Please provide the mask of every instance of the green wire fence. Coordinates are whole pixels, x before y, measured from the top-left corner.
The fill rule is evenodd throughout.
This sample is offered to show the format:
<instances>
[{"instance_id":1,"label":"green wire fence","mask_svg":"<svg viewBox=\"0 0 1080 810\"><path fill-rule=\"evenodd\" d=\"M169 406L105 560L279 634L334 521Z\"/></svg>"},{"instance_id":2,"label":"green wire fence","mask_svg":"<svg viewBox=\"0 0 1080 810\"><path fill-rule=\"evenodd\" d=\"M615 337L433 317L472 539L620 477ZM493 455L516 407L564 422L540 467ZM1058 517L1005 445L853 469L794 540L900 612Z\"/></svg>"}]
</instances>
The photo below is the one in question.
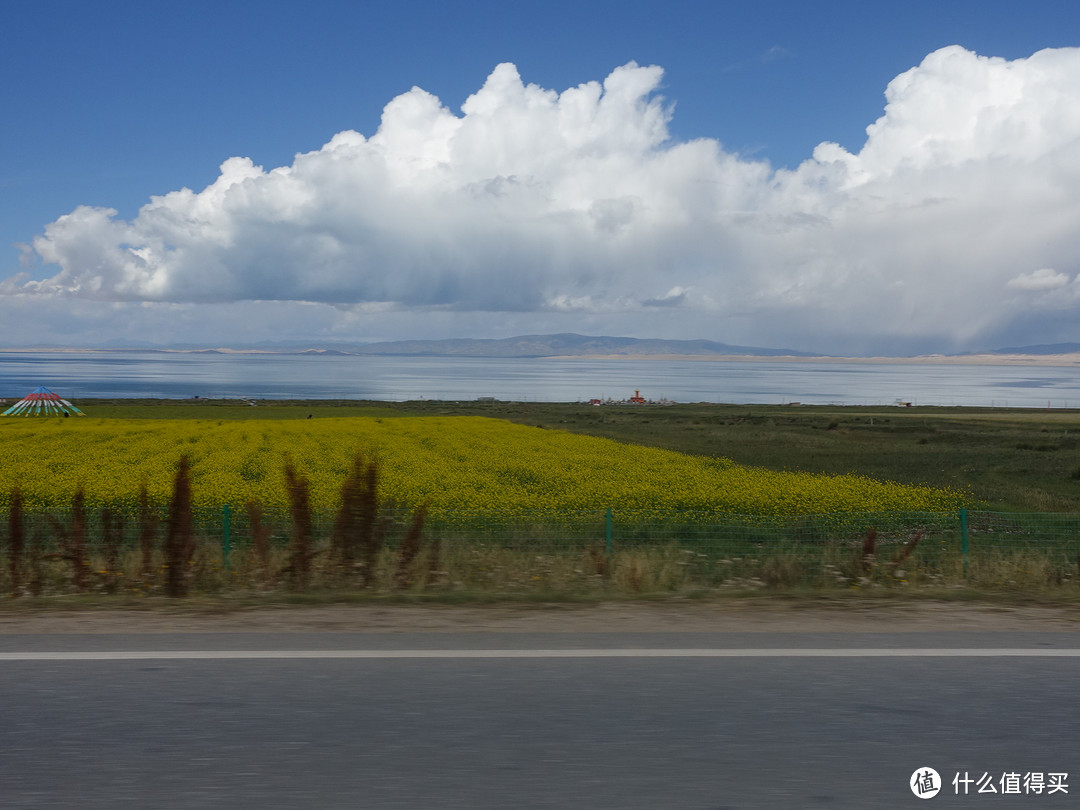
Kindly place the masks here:
<instances>
[{"instance_id":1,"label":"green wire fence","mask_svg":"<svg viewBox=\"0 0 1080 810\"><path fill-rule=\"evenodd\" d=\"M732 585L834 584L857 587L874 582L973 583L1004 585L1080 583L1080 514L990 512L963 509L955 512L877 512L795 516L738 516L690 510L624 510L612 507L584 510L473 510L433 511L426 516L421 533L425 550L416 563L441 572L443 582L466 582L480 571L511 572L545 581L556 568L567 571L567 578L608 576L633 560L653 560L645 566L674 566L675 580L713 587ZM263 538L262 568L268 568L267 554L277 554L276 570L286 570L296 531L289 512L265 512L252 519L245 508L194 509L191 530L198 543L201 570L214 572L216 587L252 571L255 533ZM134 581L125 571L139 567L145 582L149 559L160 569L160 549L167 521L166 510L140 515L87 509L81 529L87 567L105 577ZM27 582L33 565L61 567L71 541L73 516L69 509L24 512L19 529L13 529L9 515L0 512L0 547L3 553L0 590L11 590L13 582ZM390 571L413 522L413 510L383 509L376 528L383 567ZM318 566L332 564L336 515L315 513L311 516L310 545ZM431 585L438 577L411 578Z\"/></svg>"}]
</instances>

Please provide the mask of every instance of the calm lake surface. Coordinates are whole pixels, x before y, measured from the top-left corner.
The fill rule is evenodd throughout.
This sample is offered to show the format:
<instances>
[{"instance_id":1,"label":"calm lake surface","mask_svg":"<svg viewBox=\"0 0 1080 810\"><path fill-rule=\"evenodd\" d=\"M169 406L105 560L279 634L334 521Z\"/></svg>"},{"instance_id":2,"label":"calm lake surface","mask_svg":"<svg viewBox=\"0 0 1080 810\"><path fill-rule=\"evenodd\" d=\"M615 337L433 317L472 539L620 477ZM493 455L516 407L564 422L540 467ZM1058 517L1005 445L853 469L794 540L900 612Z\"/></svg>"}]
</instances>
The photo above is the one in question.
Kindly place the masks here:
<instances>
[{"instance_id":1,"label":"calm lake surface","mask_svg":"<svg viewBox=\"0 0 1080 810\"><path fill-rule=\"evenodd\" d=\"M41 384L66 398L239 398L273 399L466 400L490 396L501 400L571 402L598 398L627 399L638 388L646 399L745 404L781 404L785 403L875 405L903 401L921 405L1080 408L1080 367L807 362L707 361L564 359L494 359L478 358L201 354L165 354L145 352L37 353L0 353L0 398L18 399Z\"/></svg>"}]
</instances>

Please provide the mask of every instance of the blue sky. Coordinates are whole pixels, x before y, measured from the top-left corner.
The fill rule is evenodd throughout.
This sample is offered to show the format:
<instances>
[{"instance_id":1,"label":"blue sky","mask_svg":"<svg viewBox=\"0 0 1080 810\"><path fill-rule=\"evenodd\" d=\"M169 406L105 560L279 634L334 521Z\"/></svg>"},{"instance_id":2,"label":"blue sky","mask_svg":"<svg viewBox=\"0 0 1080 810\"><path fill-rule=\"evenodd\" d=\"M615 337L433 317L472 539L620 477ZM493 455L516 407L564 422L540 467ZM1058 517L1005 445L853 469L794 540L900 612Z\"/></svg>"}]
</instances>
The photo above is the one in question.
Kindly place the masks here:
<instances>
[{"instance_id":1,"label":"blue sky","mask_svg":"<svg viewBox=\"0 0 1080 810\"><path fill-rule=\"evenodd\" d=\"M1064 2L913 2L888 8L862 2L523 2L95 3L42 1L3 4L0 97L6 116L0 131L0 344L174 342L244 343L277 338L317 341L456 336L497 337L545 330L709 339L847 353L950 351L1080 339L1073 292L1080 267L1065 258L1077 245L1063 228L1041 234L1058 249L1037 251L1016 241L994 251L1013 263L982 272L988 257L957 257L933 233L913 256L928 269L909 278L859 240L920 240L919 230L881 232L881 221L842 221L841 213L882 199L968 199L949 227L978 241L978 222L1016 221L1010 210L982 211L976 190L1029 201L1023 210L1061 210L1078 202L1070 187L1033 189L1043 174L1003 171L995 163L1031 141L1009 121L1056 129L1040 153L1022 159L1055 161L1046 177L1069 177L1076 165L1075 117L1050 112L1078 99L1080 78L1068 57L1080 42L1080 5ZM523 115L471 136L471 152L522 147L497 165L450 163L456 191L497 180L558 198L557 211L524 199L494 214L512 220L506 239L465 216L443 221L442 208L402 207L406 222L381 219L400 195L373 212L355 208L328 225L345 200L367 197L375 176L360 171L339 182L313 167L304 176L304 211L279 188L237 214L239 186L195 206L208 219L197 244L179 245L139 210L156 196L213 185L226 159L244 156L268 173L352 130L370 140L388 103L419 86L455 117L501 63L513 63L522 84L557 93L606 78L630 62L662 68L662 75L633 75L648 88L625 106L585 148L575 134L544 163L545 125ZM910 122L970 81L984 99L965 113L973 120L1007 103L1021 106L942 164L920 164L926 177L898 187L900 160L866 154L858 170L843 156L816 154L818 164L845 165L846 177L777 178L776 170L795 170L828 141L858 158L870 126L884 114L889 83L953 44L970 54L926 65L890 126L909 151L930 140L911 133ZM628 188L579 167L580 186L553 165L617 153L619 171L657 176L685 171L737 189L698 203L691 184L644 183ZM995 71L985 57L1022 61L1044 49L1060 49L1061 57L1030 66L1017 94L993 95L1021 70ZM837 236L809 235L770 254L768 234L801 218L813 217ZM713 205L724 214L721 236L668 211L670 205ZM626 146L618 134L656 126L642 117L650 99L663 111L663 137ZM453 124L410 109L386 138L412 143L406 129ZM47 227L77 210L115 209L113 217L87 217L37 246ZM628 244L593 239L566 221L575 210ZM653 160L674 147L705 139L715 155ZM428 196L430 176L409 174L380 185ZM942 323L957 312L941 300L962 295L975 299L965 325ZM846 200L799 202L807 188L842 185ZM256 235L268 229L289 242L257 257ZM957 191L940 178L980 160L986 174L956 177ZM227 186L270 183L243 169ZM867 172L867 197L851 193L852 176ZM136 250L136 269L115 257ZM495 283L514 289L503 296L488 294ZM884 161L892 183L873 172ZM440 139L432 128L424 156ZM525 259L512 248L532 244Z\"/></svg>"}]
</instances>

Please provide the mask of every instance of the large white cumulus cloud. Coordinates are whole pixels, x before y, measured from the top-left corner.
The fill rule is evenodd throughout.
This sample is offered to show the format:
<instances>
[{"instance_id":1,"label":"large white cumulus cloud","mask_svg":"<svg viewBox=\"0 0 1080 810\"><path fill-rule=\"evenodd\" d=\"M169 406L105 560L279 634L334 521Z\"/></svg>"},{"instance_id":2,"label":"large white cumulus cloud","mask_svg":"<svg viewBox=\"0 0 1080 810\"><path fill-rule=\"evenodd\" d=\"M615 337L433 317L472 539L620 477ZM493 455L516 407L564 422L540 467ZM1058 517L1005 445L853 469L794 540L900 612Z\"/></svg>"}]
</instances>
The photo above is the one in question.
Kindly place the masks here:
<instances>
[{"instance_id":1,"label":"large white cumulus cloud","mask_svg":"<svg viewBox=\"0 0 1080 810\"><path fill-rule=\"evenodd\" d=\"M797 170L779 170L726 152L716 140L672 142L667 131L671 109L659 95L661 68L627 64L605 78L557 93L523 82L513 64L500 64L457 114L418 87L390 101L372 137L341 131L318 151L297 155L292 165L266 171L242 157L224 161L219 179L200 192L184 189L153 198L128 222L109 209L82 207L48 225L32 244L39 259L60 269L45 280L16 277L0 284L6 296L71 296L108 301L173 302L305 301L396 310L423 308L470 312L572 312L588 318L678 318L700 324L694 336L838 346L847 340L934 338L951 348L1007 332L1011 324L1068 319L1079 312L1080 198L1080 49L1045 50L1015 61L983 57L956 46L939 50L888 84L884 115L867 128L867 142L856 154L826 142Z\"/></svg>"}]
</instances>

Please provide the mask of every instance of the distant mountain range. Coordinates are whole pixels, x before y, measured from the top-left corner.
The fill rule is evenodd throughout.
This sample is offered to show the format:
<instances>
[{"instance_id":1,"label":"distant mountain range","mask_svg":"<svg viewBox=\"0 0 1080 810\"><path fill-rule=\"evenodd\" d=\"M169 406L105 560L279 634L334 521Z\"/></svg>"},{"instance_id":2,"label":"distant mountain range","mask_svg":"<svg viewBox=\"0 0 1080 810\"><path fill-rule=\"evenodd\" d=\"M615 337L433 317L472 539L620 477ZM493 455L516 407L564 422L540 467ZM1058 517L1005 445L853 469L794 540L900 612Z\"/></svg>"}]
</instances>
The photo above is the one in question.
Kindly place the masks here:
<instances>
[{"instance_id":1,"label":"distant mountain range","mask_svg":"<svg viewBox=\"0 0 1080 810\"><path fill-rule=\"evenodd\" d=\"M1080 343L1060 343L1056 344L1036 345L1031 346L1007 348L998 349L985 352L987 354L1008 354L1031 355L1054 355L1080 353Z\"/></svg>"},{"instance_id":2,"label":"distant mountain range","mask_svg":"<svg viewBox=\"0 0 1080 810\"><path fill-rule=\"evenodd\" d=\"M821 353L782 348L778 349L728 344L707 340L678 340L582 335L571 333L529 335L498 339L402 340L370 343L281 341L216 348L187 344L161 345L114 341L105 347L80 349L52 347L64 351L135 351L208 353L212 354L253 353L323 355L371 355L394 356L523 358L594 356L647 356L680 355L684 356L813 357L830 357ZM1080 342L1004 348L948 355L959 358L980 355L1017 355L1048 356L1080 353ZM42 345L38 350L50 350Z\"/></svg>"},{"instance_id":3,"label":"distant mountain range","mask_svg":"<svg viewBox=\"0 0 1080 810\"><path fill-rule=\"evenodd\" d=\"M786 348L770 348L727 344L708 340L673 340L602 336L588 336L570 333L530 335L499 339L404 340L361 344L333 344L332 348L307 348L302 354L341 354L352 355L535 358L541 357L674 355L693 356L820 357L829 355ZM1005 348L951 355L957 357L976 355L1060 355L1080 352L1080 343L1062 343L1058 344ZM282 346L271 351L291 351Z\"/></svg>"},{"instance_id":4,"label":"distant mountain range","mask_svg":"<svg viewBox=\"0 0 1080 810\"><path fill-rule=\"evenodd\" d=\"M774 349L731 345L705 340L671 340L597 336L586 336L570 333L549 335L530 335L499 339L462 339L394 341L360 345L346 349L337 346L336 351L352 354L431 356L529 358L562 356L611 355L735 355L758 356L816 356L811 353L787 349Z\"/></svg>"}]
</instances>

